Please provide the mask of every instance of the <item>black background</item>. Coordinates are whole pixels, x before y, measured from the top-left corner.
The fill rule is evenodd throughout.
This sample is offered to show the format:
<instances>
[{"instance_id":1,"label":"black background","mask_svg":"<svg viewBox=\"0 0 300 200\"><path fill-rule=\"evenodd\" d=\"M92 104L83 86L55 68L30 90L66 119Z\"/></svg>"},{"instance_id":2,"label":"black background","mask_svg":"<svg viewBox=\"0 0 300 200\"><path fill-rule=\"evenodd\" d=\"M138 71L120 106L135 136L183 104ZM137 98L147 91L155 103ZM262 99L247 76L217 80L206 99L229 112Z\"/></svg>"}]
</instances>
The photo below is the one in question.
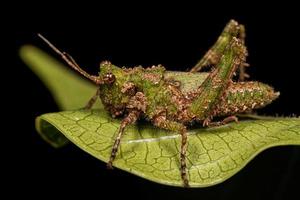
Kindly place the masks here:
<instances>
[{"instance_id":1,"label":"black background","mask_svg":"<svg viewBox=\"0 0 300 200\"><path fill-rule=\"evenodd\" d=\"M43 42L37 38L36 33L41 33L58 46L72 55L81 66L92 74L96 74L101 60L108 60L117 65L126 66L162 64L168 69L185 71L193 66L214 42L227 22L232 18L246 25L247 37L246 42L249 52L248 62L252 65L248 70L252 80L258 80L270 84L282 93L280 98L258 113L273 115L277 114L287 116L293 114L300 115L299 102L299 54L295 48L299 47L298 13L294 11L294 5L278 5L270 4L266 6L259 5L253 6L237 4L235 9L230 5L226 7L213 5L209 6L199 5L189 8L179 5L160 5L153 7L147 4L141 5L97 5L92 10L80 5L78 10L68 7L61 8L61 4L49 4L40 2L37 8L28 9L19 5L16 14L6 30L13 31L8 35L12 36L12 56L1 80L6 96L3 105L7 121L3 123L8 126L9 130L2 133L9 138L2 141L5 160L4 180L10 195L21 195L28 197L70 197L81 197L89 198L93 195L100 199L113 197L151 199L160 198L181 199L234 199L238 198L249 199L276 199L295 198L298 193L300 174L300 147L279 147L267 150L256 157L242 171L223 183L208 188L186 189L166 186L151 182L119 170L107 170L105 164L90 156L73 145L60 149L54 149L39 138L34 127L34 117L47 112L56 112L58 108L47 90L18 57L18 48L24 44L34 44L55 56Z\"/></svg>"}]
</instances>

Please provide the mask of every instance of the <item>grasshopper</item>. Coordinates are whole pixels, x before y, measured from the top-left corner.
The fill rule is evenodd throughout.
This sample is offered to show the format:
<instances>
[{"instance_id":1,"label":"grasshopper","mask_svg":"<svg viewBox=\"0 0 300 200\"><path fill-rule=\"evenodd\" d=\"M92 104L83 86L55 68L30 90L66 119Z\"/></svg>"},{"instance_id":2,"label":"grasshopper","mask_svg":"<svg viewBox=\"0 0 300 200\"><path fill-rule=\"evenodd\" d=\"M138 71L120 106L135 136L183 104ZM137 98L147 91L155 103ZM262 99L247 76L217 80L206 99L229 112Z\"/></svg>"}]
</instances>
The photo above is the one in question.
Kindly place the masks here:
<instances>
[{"instance_id":1,"label":"grasshopper","mask_svg":"<svg viewBox=\"0 0 300 200\"><path fill-rule=\"evenodd\" d=\"M90 75L81 68L70 55L59 50L39 33L39 35L55 52L59 54L66 63L85 77L94 82L98 87L96 93L89 101L86 106L87 110L91 108L99 96L106 109L113 117L123 116L123 118L113 145L110 158L107 164L108 168L112 168L113 162L116 156L124 130L129 125L135 123L138 119L143 118L151 122L154 126L172 131L175 131L181 134L180 171L184 187L189 187L188 172L186 162L187 140L187 127L194 122L199 122L206 126L220 126L232 121L238 121L236 114L250 112L254 109L261 108L270 103L279 96L279 92L275 92L272 87L259 82L249 81L244 81L248 76L245 72L247 51L244 44L245 36L245 30L244 26L239 24L232 19L226 26L216 42L196 65L188 72L180 72L168 71L161 65L153 66L149 68L144 68L140 66L129 68L121 68L114 65L107 61L100 63L100 71L98 76ZM211 73L197 73L206 66L213 66ZM239 81L233 81L233 77L238 70L239 72ZM223 121L212 121L213 117L223 117Z\"/></svg>"}]
</instances>

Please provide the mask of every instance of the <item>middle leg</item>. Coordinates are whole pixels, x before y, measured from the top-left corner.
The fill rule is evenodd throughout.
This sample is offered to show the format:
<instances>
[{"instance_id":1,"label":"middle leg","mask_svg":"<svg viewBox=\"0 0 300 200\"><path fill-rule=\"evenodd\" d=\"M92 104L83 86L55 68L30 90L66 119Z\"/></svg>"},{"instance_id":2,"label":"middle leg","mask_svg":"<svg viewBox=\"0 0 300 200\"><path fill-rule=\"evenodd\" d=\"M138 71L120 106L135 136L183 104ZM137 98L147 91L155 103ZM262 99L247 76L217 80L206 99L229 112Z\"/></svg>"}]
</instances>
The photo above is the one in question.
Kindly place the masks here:
<instances>
[{"instance_id":1,"label":"middle leg","mask_svg":"<svg viewBox=\"0 0 300 200\"><path fill-rule=\"evenodd\" d=\"M212 127L219 126L227 124L231 122L238 122L238 118L235 116L230 116L225 118L221 121L219 121L211 122L211 119L207 118L205 121L204 119L203 126Z\"/></svg>"}]
</instances>

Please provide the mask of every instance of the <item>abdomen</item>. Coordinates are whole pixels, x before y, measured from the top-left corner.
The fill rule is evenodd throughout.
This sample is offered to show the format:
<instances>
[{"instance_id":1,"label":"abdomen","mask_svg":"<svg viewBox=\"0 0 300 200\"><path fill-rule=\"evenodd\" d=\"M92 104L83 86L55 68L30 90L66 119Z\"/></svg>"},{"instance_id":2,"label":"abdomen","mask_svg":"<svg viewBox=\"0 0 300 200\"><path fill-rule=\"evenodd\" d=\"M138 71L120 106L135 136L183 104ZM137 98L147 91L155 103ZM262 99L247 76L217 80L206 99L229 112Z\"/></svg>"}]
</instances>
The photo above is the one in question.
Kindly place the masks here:
<instances>
[{"instance_id":1,"label":"abdomen","mask_svg":"<svg viewBox=\"0 0 300 200\"><path fill-rule=\"evenodd\" d=\"M275 92L271 86L258 82L239 82L235 83L232 83L229 87L220 103L217 106L216 110L214 114L216 116L224 116L233 115L239 113L248 112L254 109L261 108L269 104L279 96L279 92Z\"/></svg>"}]
</instances>

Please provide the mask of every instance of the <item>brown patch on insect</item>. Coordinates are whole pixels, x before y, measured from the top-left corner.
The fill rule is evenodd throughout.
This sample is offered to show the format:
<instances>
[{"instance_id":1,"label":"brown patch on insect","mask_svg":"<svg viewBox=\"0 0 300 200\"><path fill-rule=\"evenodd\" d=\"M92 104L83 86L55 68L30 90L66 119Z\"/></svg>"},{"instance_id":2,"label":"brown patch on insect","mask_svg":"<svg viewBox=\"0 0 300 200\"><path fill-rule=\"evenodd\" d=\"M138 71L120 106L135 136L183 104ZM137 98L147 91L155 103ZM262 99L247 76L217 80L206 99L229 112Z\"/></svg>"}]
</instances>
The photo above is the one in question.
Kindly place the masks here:
<instances>
[{"instance_id":1,"label":"brown patch on insect","mask_svg":"<svg viewBox=\"0 0 300 200\"><path fill-rule=\"evenodd\" d=\"M107 107L109 111L110 112L112 117L115 118L124 114L125 109L124 105L115 106L111 105L107 105Z\"/></svg>"},{"instance_id":2,"label":"brown patch on insect","mask_svg":"<svg viewBox=\"0 0 300 200\"><path fill-rule=\"evenodd\" d=\"M157 84L162 80L163 75L162 75L165 70L165 68L161 65L154 66L153 64L153 66L145 69L141 68L143 69L143 73L140 75L142 75L142 79L145 80L149 81L156 85Z\"/></svg>"},{"instance_id":3,"label":"brown patch on insect","mask_svg":"<svg viewBox=\"0 0 300 200\"><path fill-rule=\"evenodd\" d=\"M162 128L167 129L167 123L165 123L167 119L166 115L165 113L161 113L161 114L154 117L152 121L154 125L156 125L158 127Z\"/></svg>"},{"instance_id":4,"label":"brown patch on insect","mask_svg":"<svg viewBox=\"0 0 300 200\"><path fill-rule=\"evenodd\" d=\"M178 110L177 109L177 113L171 118L173 118L184 123L185 123L191 120L194 116L191 116L191 114L187 109L189 100L184 96L178 86L168 85L168 88L171 93L171 99L172 103L176 105Z\"/></svg>"},{"instance_id":5,"label":"brown patch on insect","mask_svg":"<svg viewBox=\"0 0 300 200\"><path fill-rule=\"evenodd\" d=\"M171 93L172 97L171 95L172 104L173 103L178 106L178 110L182 110L186 104L186 100L181 92L177 87L170 85L168 85L168 88Z\"/></svg>"},{"instance_id":6,"label":"brown patch on insect","mask_svg":"<svg viewBox=\"0 0 300 200\"><path fill-rule=\"evenodd\" d=\"M270 103L279 96L279 93L275 92L272 87L261 84L257 82L249 81L248 82L244 82L232 83L228 88L223 98L217 106L214 115L222 116L227 115L232 115L238 113L245 113L250 112L254 109L261 108L265 106Z\"/></svg>"},{"instance_id":7,"label":"brown patch on insect","mask_svg":"<svg viewBox=\"0 0 300 200\"><path fill-rule=\"evenodd\" d=\"M167 108L163 106L158 106L154 109L156 110L154 110L150 113L148 114L150 115L146 116L147 120L152 121L153 121L154 118L160 115L166 115L166 112Z\"/></svg>"},{"instance_id":8,"label":"brown patch on insect","mask_svg":"<svg viewBox=\"0 0 300 200\"><path fill-rule=\"evenodd\" d=\"M122 85L121 92L124 94L128 94L129 96L133 96L136 92L136 88L134 84L135 83L130 82L126 82Z\"/></svg>"},{"instance_id":9,"label":"brown patch on insect","mask_svg":"<svg viewBox=\"0 0 300 200\"><path fill-rule=\"evenodd\" d=\"M156 65L152 65L151 67L147 67L146 69L147 71L152 70L150 71L157 70L165 70L165 67L164 67L160 64Z\"/></svg>"},{"instance_id":10,"label":"brown patch on insect","mask_svg":"<svg viewBox=\"0 0 300 200\"><path fill-rule=\"evenodd\" d=\"M158 84L160 81L162 77L162 75L157 73L147 72L145 72L142 76L144 80L146 80L150 81L154 84Z\"/></svg>"},{"instance_id":11,"label":"brown patch on insect","mask_svg":"<svg viewBox=\"0 0 300 200\"><path fill-rule=\"evenodd\" d=\"M198 93L202 92L201 91L200 89L198 90L199 89L188 92L187 93L185 96L186 99L190 102L192 102L193 99L197 97Z\"/></svg>"},{"instance_id":12,"label":"brown patch on insect","mask_svg":"<svg viewBox=\"0 0 300 200\"><path fill-rule=\"evenodd\" d=\"M133 69L134 68L128 67L122 67L123 72L128 73L130 73Z\"/></svg>"},{"instance_id":13,"label":"brown patch on insect","mask_svg":"<svg viewBox=\"0 0 300 200\"><path fill-rule=\"evenodd\" d=\"M132 97L131 97L126 107L126 108L139 110L140 111L145 112L148 104L147 100L145 96L142 92L138 92Z\"/></svg>"},{"instance_id":14,"label":"brown patch on insect","mask_svg":"<svg viewBox=\"0 0 300 200\"><path fill-rule=\"evenodd\" d=\"M123 69L123 73L124 72L128 75L134 74L139 72L143 72L144 70L144 68L143 67L139 65L140 66L132 67L134 68L130 67L126 67L128 68L124 67L121 69Z\"/></svg>"}]
</instances>

